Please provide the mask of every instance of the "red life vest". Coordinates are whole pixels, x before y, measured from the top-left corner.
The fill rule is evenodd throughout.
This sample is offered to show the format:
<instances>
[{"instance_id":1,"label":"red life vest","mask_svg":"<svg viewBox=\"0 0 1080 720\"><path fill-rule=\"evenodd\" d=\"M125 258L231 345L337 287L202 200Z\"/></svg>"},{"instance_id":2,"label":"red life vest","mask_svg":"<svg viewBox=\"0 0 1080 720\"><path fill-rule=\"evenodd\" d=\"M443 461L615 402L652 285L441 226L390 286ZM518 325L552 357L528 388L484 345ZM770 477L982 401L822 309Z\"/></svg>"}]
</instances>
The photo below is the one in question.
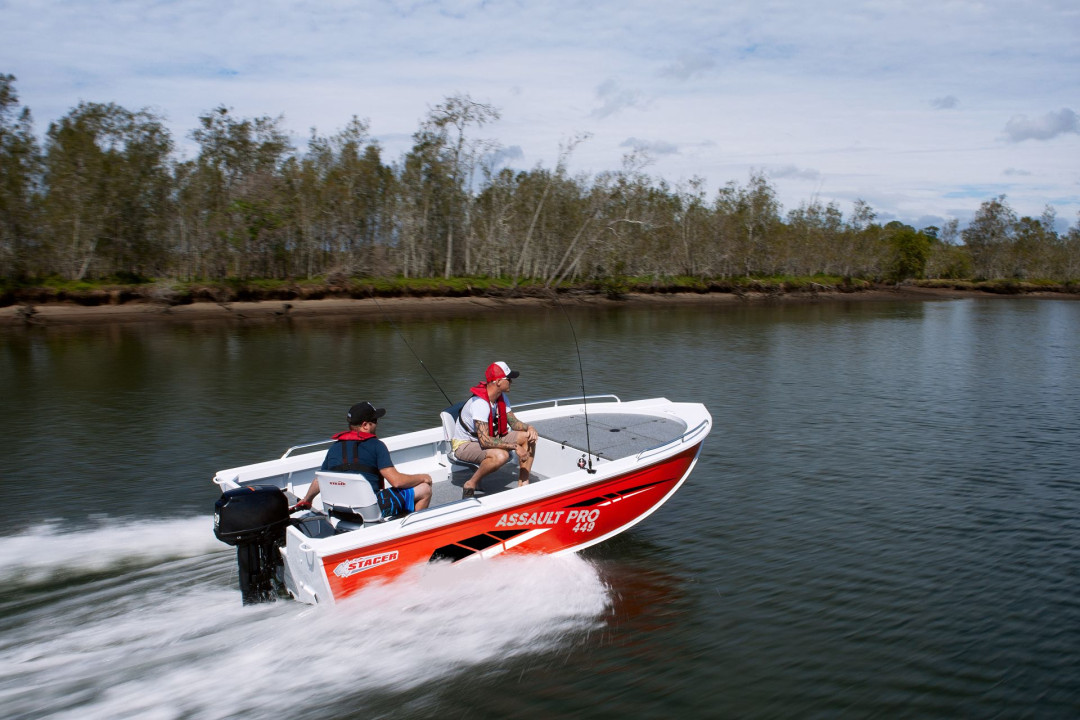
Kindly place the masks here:
<instances>
[{"instance_id":1,"label":"red life vest","mask_svg":"<svg viewBox=\"0 0 1080 720\"><path fill-rule=\"evenodd\" d=\"M489 428L493 436L505 436L509 430L505 397L501 393L493 405L489 399L485 383L480 383L470 389L472 394L483 399L488 403L490 408L489 417ZM496 423L498 426L497 432L495 429Z\"/></svg>"}]
</instances>

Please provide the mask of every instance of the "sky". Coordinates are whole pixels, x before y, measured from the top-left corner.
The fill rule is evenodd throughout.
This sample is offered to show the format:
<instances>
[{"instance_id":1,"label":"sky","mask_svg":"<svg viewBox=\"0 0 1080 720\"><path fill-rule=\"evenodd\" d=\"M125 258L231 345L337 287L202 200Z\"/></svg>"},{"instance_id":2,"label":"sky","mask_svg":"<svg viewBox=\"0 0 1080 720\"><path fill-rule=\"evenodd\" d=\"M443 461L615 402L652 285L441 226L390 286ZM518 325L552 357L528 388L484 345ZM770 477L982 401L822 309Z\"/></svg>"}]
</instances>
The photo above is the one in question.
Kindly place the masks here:
<instances>
[{"instance_id":1,"label":"sky","mask_svg":"<svg viewBox=\"0 0 1080 720\"><path fill-rule=\"evenodd\" d=\"M500 120L473 131L474 138L498 141L504 163L514 168L555 167L562 144L587 133L568 160L569 171L587 176L621 169L626 154L642 150L651 162L644 171L678 188L700 177L711 194L731 181L744 185L754 171L767 174L786 212L810 202L836 203L848 218L857 199L869 203L881 223L897 219L920 228L957 218L963 227L983 203L1003 194L1017 214L1039 217L1048 204L1056 210L1059 230L1079 224L1080 200L1080 4L1073 0L860 0L589 0L376 0L297 2L262 0L0 0L0 73L15 74L20 104L31 109L38 134L81 102L117 103L130 110L149 109L163 117L183 156L196 154L190 134L202 114L224 105L237 117L278 117L302 150L312 131L332 136L354 116L367 120L388 161L396 161L410 148L412 135L434 106L460 93L499 109Z\"/></svg>"}]
</instances>

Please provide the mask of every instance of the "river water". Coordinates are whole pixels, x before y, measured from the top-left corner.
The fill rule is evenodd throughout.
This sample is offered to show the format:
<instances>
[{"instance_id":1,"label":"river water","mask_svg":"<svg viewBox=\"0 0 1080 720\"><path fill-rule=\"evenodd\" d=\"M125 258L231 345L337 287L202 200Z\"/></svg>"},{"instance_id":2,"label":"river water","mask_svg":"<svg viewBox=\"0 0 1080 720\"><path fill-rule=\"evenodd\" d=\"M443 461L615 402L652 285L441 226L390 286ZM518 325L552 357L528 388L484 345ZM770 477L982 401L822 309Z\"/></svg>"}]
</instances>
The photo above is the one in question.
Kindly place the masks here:
<instances>
[{"instance_id":1,"label":"river water","mask_svg":"<svg viewBox=\"0 0 1080 720\"><path fill-rule=\"evenodd\" d=\"M505 317L379 321L332 319L267 323L12 329L0 333L0 484L10 517L0 534L0 715L6 718L489 718L1078 717L1080 702L1080 302L990 298L946 301L508 312ZM391 409L379 428L383 436L434 425L445 400L431 377L456 400L494 358L522 371L512 395L519 402L580 393L583 373L587 392L704 401L716 422L693 474L668 504L632 531L578 556L513 559L419 573L329 608L287 603L242 607L232 553L211 534L215 470L274 457L291 445L341 431L347 406L365 398Z\"/></svg>"}]
</instances>

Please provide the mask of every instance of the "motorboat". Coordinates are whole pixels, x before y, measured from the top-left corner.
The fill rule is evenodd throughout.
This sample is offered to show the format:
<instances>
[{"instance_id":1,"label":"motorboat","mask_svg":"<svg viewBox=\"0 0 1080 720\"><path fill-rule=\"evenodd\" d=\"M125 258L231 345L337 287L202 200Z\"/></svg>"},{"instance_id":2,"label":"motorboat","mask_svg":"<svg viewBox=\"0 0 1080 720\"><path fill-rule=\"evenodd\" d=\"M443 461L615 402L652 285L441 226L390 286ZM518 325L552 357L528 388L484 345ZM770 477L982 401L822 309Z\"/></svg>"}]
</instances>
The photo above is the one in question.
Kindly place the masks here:
<instances>
[{"instance_id":1,"label":"motorboat","mask_svg":"<svg viewBox=\"0 0 1080 720\"><path fill-rule=\"evenodd\" d=\"M369 583L389 580L418 565L437 562L456 563L475 562L505 554L575 552L604 541L640 523L668 500L688 477L712 428L712 418L704 405L658 398L623 402L616 395L579 396L514 405L515 416L536 428L539 436L529 483L520 487L514 459L484 479L475 497L462 498L462 484L472 476L475 467L458 461L451 452L452 415L444 410L441 426L384 438L396 468L403 473L429 473L434 491L428 508L399 517L384 518L371 485L359 474L320 471L328 440L291 447L278 459L218 471L212 481L223 491L215 510L215 531L221 540L236 546L241 588L245 604L287 597L309 604L335 603ZM321 489L310 510L289 513L317 477Z\"/></svg>"}]
</instances>

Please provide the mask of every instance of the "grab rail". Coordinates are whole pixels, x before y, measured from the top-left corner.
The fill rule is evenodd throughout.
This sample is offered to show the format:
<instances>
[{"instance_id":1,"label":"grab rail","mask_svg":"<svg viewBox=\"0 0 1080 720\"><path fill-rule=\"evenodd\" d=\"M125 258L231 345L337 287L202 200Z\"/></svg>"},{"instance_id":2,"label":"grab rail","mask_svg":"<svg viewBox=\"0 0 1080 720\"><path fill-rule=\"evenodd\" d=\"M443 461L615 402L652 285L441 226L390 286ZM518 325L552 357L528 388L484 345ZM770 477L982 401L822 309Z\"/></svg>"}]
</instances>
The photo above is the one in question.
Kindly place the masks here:
<instances>
[{"instance_id":1,"label":"grab rail","mask_svg":"<svg viewBox=\"0 0 1080 720\"><path fill-rule=\"evenodd\" d=\"M286 450L280 459L284 459L289 457L293 451L326 444L334 442L333 438L324 440L297 445L291 447Z\"/></svg>"},{"instance_id":2,"label":"grab rail","mask_svg":"<svg viewBox=\"0 0 1080 720\"><path fill-rule=\"evenodd\" d=\"M656 446L643 450L636 455L636 459L640 460L648 454L653 454L667 447L676 443L686 443L694 436L700 433L709 424L709 420L703 420L693 428L685 432L678 437Z\"/></svg>"},{"instance_id":3,"label":"grab rail","mask_svg":"<svg viewBox=\"0 0 1080 720\"><path fill-rule=\"evenodd\" d=\"M239 479L238 475L231 478L223 478L216 474L212 481L212 482L220 487L224 488L226 484L231 482L238 483Z\"/></svg>"},{"instance_id":4,"label":"grab rail","mask_svg":"<svg viewBox=\"0 0 1080 720\"><path fill-rule=\"evenodd\" d=\"M472 507L481 505L480 500L474 497L472 498L465 498L447 505L412 513L406 516L401 522L400 527L404 527L415 521L440 517L457 511L469 509Z\"/></svg>"},{"instance_id":5,"label":"grab rail","mask_svg":"<svg viewBox=\"0 0 1080 720\"><path fill-rule=\"evenodd\" d=\"M590 401L606 399L619 403L622 402L620 398L613 394L600 394L602 395L579 396L573 396L519 403L513 406L515 411L521 408L552 403L554 407L558 407L560 402L575 401L579 402L583 401Z\"/></svg>"}]
</instances>

